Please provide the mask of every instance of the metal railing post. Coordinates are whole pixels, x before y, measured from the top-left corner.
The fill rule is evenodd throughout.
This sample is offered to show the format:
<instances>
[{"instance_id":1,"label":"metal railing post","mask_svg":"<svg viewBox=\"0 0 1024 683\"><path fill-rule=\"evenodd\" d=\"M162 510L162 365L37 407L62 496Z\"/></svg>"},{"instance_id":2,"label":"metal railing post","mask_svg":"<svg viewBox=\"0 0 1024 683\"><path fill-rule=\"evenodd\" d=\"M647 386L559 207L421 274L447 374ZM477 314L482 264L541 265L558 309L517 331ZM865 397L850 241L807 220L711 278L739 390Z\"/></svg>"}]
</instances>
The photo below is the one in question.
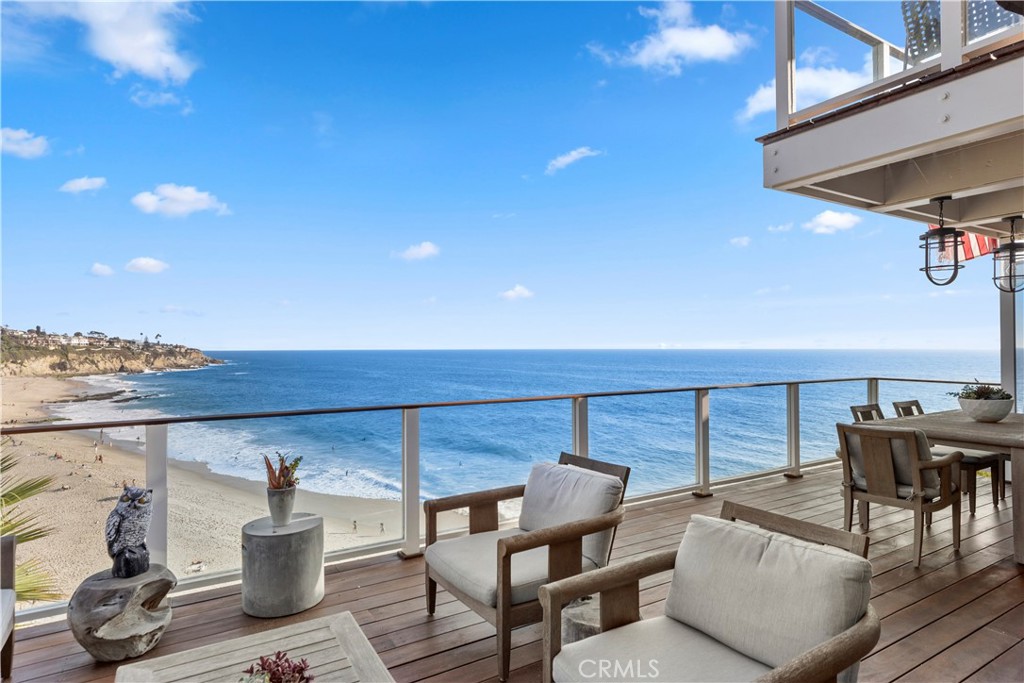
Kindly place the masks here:
<instances>
[{"instance_id":1,"label":"metal railing post","mask_svg":"<svg viewBox=\"0 0 1024 683\"><path fill-rule=\"evenodd\" d=\"M692 495L699 497L707 497L712 495L710 488L710 459L709 406L709 391L705 389L697 389L695 393L695 441L694 445L695 459L695 471L697 488Z\"/></svg>"},{"instance_id":2,"label":"metal railing post","mask_svg":"<svg viewBox=\"0 0 1024 683\"><path fill-rule=\"evenodd\" d=\"M421 555L420 542L420 446L419 409L402 409L402 497L404 516L403 531L404 535L402 547L399 552L400 556L406 558Z\"/></svg>"},{"instance_id":3,"label":"metal railing post","mask_svg":"<svg viewBox=\"0 0 1024 683\"><path fill-rule=\"evenodd\" d=\"M879 383L878 379L873 378L867 380L866 384L867 392L867 396L866 403L871 404L875 404L879 403Z\"/></svg>"},{"instance_id":4,"label":"metal railing post","mask_svg":"<svg viewBox=\"0 0 1024 683\"><path fill-rule=\"evenodd\" d=\"M948 70L958 66L962 63L965 46L965 13L967 4L958 0L941 0L940 5L940 64L942 70Z\"/></svg>"},{"instance_id":5,"label":"metal railing post","mask_svg":"<svg viewBox=\"0 0 1024 683\"><path fill-rule=\"evenodd\" d=\"M167 566L168 538L168 494L167 461L168 430L167 425L147 425L145 429L145 439L146 486L153 490L152 499L152 517L146 539L146 544L150 552L151 563Z\"/></svg>"},{"instance_id":6,"label":"metal railing post","mask_svg":"<svg viewBox=\"0 0 1024 683\"><path fill-rule=\"evenodd\" d=\"M796 479L803 476L800 471L800 429L801 425L800 414L799 384L786 384L786 391L787 411L786 415L787 433L787 455L789 471L784 473L784 477Z\"/></svg>"},{"instance_id":7,"label":"metal railing post","mask_svg":"<svg viewBox=\"0 0 1024 683\"><path fill-rule=\"evenodd\" d=\"M589 434L588 411L588 399L585 397L572 398L572 448L574 454L583 457L589 457Z\"/></svg>"},{"instance_id":8,"label":"metal railing post","mask_svg":"<svg viewBox=\"0 0 1024 683\"><path fill-rule=\"evenodd\" d=\"M795 109L795 94L794 79L795 75L794 24L794 2L790 0L775 2L775 46L776 102L776 129L781 130L789 127L791 115Z\"/></svg>"}]
</instances>

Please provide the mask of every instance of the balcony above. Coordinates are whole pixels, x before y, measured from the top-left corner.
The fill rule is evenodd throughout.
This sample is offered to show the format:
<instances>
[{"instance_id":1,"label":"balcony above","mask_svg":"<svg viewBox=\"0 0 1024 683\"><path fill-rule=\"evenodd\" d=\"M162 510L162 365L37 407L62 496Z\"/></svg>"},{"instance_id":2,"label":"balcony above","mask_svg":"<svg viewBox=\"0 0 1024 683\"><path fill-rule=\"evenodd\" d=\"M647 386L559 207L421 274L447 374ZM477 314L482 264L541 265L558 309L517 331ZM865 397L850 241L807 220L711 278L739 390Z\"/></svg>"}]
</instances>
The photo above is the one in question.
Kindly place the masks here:
<instances>
[{"instance_id":1,"label":"balcony above","mask_svg":"<svg viewBox=\"0 0 1024 683\"><path fill-rule=\"evenodd\" d=\"M1023 17L1004 10L992 2L936 2L870 3L896 20L902 3L906 45L902 49L814 3L793 1L776 4L776 106L778 130L763 137L764 186L925 223L935 223L938 207L929 199L949 194L954 199L945 205L946 224L997 237L1007 236L1008 225L1002 218L1024 212L1024 28ZM794 9L871 47L873 82L820 103L795 111L801 71L795 67Z\"/></svg>"}]
</instances>

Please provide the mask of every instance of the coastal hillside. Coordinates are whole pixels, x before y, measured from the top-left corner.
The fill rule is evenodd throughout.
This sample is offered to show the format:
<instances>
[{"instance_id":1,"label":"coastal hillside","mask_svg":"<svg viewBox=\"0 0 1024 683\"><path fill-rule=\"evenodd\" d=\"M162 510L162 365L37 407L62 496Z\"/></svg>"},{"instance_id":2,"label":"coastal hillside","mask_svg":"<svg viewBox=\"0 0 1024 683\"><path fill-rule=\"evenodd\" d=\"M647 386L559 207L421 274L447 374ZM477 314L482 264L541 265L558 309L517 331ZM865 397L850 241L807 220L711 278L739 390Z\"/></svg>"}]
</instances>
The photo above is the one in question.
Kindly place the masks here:
<instances>
[{"instance_id":1,"label":"coastal hillside","mask_svg":"<svg viewBox=\"0 0 1024 683\"><path fill-rule=\"evenodd\" d=\"M85 335L78 333L71 335L49 334L41 330L19 331L4 327L0 333L0 376L58 376L63 377L119 373L137 373L152 370L190 369L223 362L207 356L197 349L178 344L152 343L147 340L125 340L95 332Z\"/></svg>"}]
</instances>

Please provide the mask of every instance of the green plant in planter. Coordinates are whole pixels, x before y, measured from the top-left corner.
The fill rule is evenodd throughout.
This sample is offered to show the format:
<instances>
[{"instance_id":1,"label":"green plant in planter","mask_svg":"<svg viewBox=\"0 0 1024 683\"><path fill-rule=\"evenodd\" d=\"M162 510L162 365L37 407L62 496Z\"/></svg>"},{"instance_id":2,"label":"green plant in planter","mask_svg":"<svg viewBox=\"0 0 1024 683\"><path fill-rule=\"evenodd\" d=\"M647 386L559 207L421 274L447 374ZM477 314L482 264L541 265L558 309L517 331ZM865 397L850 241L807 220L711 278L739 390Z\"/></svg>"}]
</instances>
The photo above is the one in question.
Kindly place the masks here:
<instances>
[{"instance_id":1,"label":"green plant in planter","mask_svg":"<svg viewBox=\"0 0 1024 683\"><path fill-rule=\"evenodd\" d=\"M1001 400L1012 399L1012 395L998 387L980 384L966 384L960 391L948 392L948 395L971 400Z\"/></svg>"},{"instance_id":2,"label":"green plant in planter","mask_svg":"<svg viewBox=\"0 0 1024 683\"><path fill-rule=\"evenodd\" d=\"M302 460L302 456L294 458L290 463L286 462L286 457L277 451L278 465L275 467L267 455L263 455L267 472L268 489L284 489L296 486L299 482L296 472Z\"/></svg>"},{"instance_id":3,"label":"green plant in planter","mask_svg":"<svg viewBox=\"0 0 1024 683\"><path fill-rule=\"evenodd\" d=\"M304 658L297 661L290 659L286 652L278 651L273 657L260 657L258 662L253 664L242 672L247 675L239 679L239 683L311 683L314 679L314 675L308 672L310 666Z\"/></svg>"}]
</instances>

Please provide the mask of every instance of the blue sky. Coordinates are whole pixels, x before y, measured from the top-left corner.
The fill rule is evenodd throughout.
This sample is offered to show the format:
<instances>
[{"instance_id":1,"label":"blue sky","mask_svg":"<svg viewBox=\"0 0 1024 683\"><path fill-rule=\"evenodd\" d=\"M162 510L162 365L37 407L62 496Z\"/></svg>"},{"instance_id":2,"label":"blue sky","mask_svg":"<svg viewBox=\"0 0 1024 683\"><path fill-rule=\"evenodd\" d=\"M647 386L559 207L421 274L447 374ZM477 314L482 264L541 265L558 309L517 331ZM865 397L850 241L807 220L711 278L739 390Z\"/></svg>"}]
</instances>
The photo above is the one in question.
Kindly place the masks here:
<instances>
[{"instance_id":1,"label":"blue sky","mask_svg":"<svg viewBox=\"0 0 1024 683\"><path fill-rule=\"evenodd\" d=\"M971 262L952 286L936 289L919 273L918 224L762 189L760 135L774 129L771 3L319 3L56 4L3 2L2 322L12 327L154 336L207 349L598 348L997 348L998 302L988 259ZM863 72L864 51L835 42L808 23L798 34L798 94L803 102L822 99ZM833 10L899 42L899 3L824 3Z\"/></svg>"}]
</instances>

